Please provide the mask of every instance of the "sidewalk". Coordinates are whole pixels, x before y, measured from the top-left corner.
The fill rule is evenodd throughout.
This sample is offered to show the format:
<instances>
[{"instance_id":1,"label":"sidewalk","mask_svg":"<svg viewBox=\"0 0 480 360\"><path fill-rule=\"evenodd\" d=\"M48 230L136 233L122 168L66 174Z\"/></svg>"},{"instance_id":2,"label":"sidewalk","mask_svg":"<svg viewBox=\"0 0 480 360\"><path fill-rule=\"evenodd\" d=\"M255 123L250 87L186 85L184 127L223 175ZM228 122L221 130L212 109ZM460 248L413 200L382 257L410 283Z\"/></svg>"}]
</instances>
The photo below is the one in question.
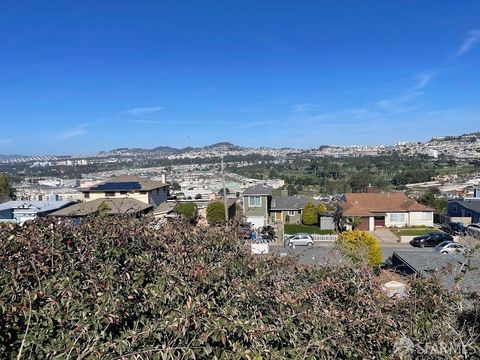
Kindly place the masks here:
<instances>
[{"instance_id":1,"label":"sidewalk","mask_svg":"<svg viewBox=\"0 0 480 360\"><path fill-rule=\"evenodd\" d=\"M379 241L381 243L396 244L400 244L398 236L394 234L394 233L387 229L381 229L383 230L378 230L371 232Z\"/></svg>"}]
</instances>

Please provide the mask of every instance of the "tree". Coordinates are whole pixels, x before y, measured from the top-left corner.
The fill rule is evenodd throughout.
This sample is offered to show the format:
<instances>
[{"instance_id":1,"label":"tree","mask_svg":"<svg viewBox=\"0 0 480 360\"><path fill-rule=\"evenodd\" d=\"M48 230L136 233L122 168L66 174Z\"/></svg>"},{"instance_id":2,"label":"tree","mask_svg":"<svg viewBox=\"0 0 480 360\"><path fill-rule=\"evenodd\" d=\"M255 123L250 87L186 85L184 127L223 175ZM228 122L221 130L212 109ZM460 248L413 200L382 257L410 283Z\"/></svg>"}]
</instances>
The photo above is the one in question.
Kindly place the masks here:
<instances>
[{"instance_id":1,"label":"tree","mask_svg":"<svg viewBox=\"0 0 480 360\"><path fill-rule=\"evenodd\" d=\"M323 203L319 203L317 204L316 204L315 208L317 213L320 214L325 214L327 212L327 208Z\"/></svg>"},{"instance_id":2,"label":"tree","mask_svg":"<svg viewBox=\"0 0 480 360\"><path fill-rule=\"evenodd\" d=\"M298 192L294 185L290 184L289 185L288 184L286 188L288 192L289 197L290 196L293 196L298 194Z\"/></svg>"},{"instance_id":3,"label":"tree","mask_svg":"<svg viewBox=\"0 0 480 360\"><path fill-rule=\"evenodd\" d=\"M436 212L441 213L445 213L446 211L447 204L447 200L439 197L441 193L439 189L435 187L431 188L429 188L423 195L418 198L419 203L435 209Z\"/></svg>"},{"instance_id":4,"label":"tree","mask_svg":"<svg viewBox=\"0 0 480 360\"><path fill-rule=\"evenodd\" d=\"M223 196L223 189L222 187L219 191L219 195L222 196ZM227 195L231 194L230 193L230 191L227 187L226 190L225 189Z\"/></svg>"},{"instance_id":5,"label":"tree","mask_svg":"<svg viewBox=\"0 0 480 360\"><path fill-rule=\"evenodd\" d=\"M350 185L352 189L353 192L362 192L374 181L373 177L370 173L363 171L365 172L359 172L352 175L350 179Z\"/></svg>"},{"instance_id":6,"label":"tree","mask_svg":"<svg viewBox=\"0 0 480 360\"><path fill-rule=\"evenodd\" d=\"M99 205L97 212L99 217L103 218L107 217L111 209L105 201L101 201L103 202Z\"/></svg>"},{"instance_id":7,"label":"tree","mask_svg":"<svg viewBox=\"0 0 480 360\"><path fill-rule=\"evenodd\" d=\"M310 201L308 201L305 205L303 209L302 216L302 221L304 225L314 225L318 223L318 217L315 205Z\"/></svg>"},{"instance_id":8,"label":"tree","mask_svg":"<svg viewBox=\"0 0 480 360\"><path fill-rule=\"evenodd\" d=\"M200 193L195 195L195 199L202 199L202 195Z\"/></svg>"},{"instance_id":9,"label":"tree","mask_svg":"<svg viewBox=\"0 0 480 360\"><path fill-rule=\"evenodd\" d=\"M225 212L224 203L220 201L215 201L210 203L207 207L206 214L207 220L211 225L215 225L220 224L225 222Z\"/></svg>"},{"instance_id":10,"label":"tree","mask_svg":"<svg viewBox=\"0 0 480 360\"><path fill-rule=\"evenodd\" d=\"M180 185L178 182L173 181L170 185L170 189L175 191L179 191L181 190L181 186Z\"/></svg>"},{"instance_id":11,"label":"tree","mask_svg":"<svg viewBox=\"0 0 480 360\"><path fill-rule=\"evenodd\" d=\"M350 230L341 233L338 238L336 245L343 255L350 259L355 263L360 263L365 262L374 267L379 265L382 261L382 252L377 240L373 235L365 231L354 230Z\"/></svg>"},{"instance_id":12,"label":"tree","mask_svg":"<svg viewBox=\"0 0 480 360\"><path fill-rule=\"evenodd\" d=\"M352 230L355 230L362 222L362 218L358 216L351 216L353 217L349 217L346 219L346 223L351 226Z\"/></svg>"},{"instance_id":13,"label":"tree","mask_svg":"<svg viewBox=\"0 0 480 360\"><path fill-rule=\"evenodd\" d=\"M318 218L319 214L322 214L327 212L325 205L321 203L315 204L313 202L309 201L305 204L302 214L302 223L305 225L316 225L318 222Z\"/></svg>"},{"instance_id":14,"label":"tree","mask_svg":"<svg viewBox=\"0 0 480 360\"><path fill-rule=\"evenodd\" d=\"M184 219L189 222L192 223L197 219L198 213L198 209L196 204L192 202L180 202L176 204L174 208L174 212L179 215Z\"/></svg>"},{"instance_id":15,"label":"tree","mask_svg":"<svg viewBox=\"0 0 480 360\"><path fill-rule=\"evenodd\" d=\"M14 199L14 190L11 185L11 180L9 175L7 174L0 174L0 202L2 202Z\"/></svg>"}]
</instances>

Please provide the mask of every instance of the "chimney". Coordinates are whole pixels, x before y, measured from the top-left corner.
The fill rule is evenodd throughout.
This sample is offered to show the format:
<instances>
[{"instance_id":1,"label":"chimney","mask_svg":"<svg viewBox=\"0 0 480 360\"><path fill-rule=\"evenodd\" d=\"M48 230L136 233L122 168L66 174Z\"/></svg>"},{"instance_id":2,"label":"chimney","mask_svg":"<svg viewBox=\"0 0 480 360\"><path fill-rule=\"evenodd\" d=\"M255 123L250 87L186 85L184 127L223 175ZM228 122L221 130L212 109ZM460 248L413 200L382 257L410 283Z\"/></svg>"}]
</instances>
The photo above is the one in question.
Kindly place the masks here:
<instances>
[{"instance_id":1,"label":"chimney","mask_svg":"<svg viewBox=\"0 0 480 360\"><path fill-rule=\"evenodd\" d=\"M166 184L166 175L164 172L161 176L161 182L165 184Z\"/></svg>"}]
</instances>

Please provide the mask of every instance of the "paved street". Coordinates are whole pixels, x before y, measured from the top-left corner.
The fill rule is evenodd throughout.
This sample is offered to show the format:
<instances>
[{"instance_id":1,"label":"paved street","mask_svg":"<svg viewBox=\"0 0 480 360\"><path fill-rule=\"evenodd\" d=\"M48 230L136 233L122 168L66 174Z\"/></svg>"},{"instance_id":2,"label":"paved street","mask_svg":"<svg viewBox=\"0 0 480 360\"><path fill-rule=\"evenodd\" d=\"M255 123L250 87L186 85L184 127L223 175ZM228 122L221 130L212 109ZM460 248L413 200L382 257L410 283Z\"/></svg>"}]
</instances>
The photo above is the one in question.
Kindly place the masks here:
<instances>
[{"instance_id":1,"label":"paved street","mask_svg":"<svg viewBox=\"0 0 480 360\"><path fill-rule=\"evenodd\" d=\"M278 254L281 256L294 256L298 258L301 263L316 265L324 264L329 262L336 263L342 260L338 253L334 248L333 243L319 243L313 247L301 246L297 246L294 250L280 245L270 245L270 253ZM434 251L433 248L414 248L408 244L392 243L382 243L380 244L382 251L382 260L384 261L393 254L393 250L397 250L413 252L430 252Z\"/></svg>"}]
</instances>

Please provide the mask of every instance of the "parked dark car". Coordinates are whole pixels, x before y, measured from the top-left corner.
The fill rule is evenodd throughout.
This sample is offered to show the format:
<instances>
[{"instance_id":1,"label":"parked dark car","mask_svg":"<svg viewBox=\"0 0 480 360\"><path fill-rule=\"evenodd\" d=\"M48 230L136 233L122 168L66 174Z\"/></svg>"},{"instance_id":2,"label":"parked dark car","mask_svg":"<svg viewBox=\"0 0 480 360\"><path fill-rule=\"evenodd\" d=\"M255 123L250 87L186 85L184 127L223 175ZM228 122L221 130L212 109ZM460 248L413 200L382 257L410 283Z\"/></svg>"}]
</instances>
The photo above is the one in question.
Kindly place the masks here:
<instances>
[{"instance_id":1,"label":"parked dark car","mask_svg":"<svg viewBox=\"0 0 480 360\"><path fill-rule=\"evenodd\" d=\"M467 234L467 229L462 223L456 222L450 222L443 225L441 229L451 235L461 235L463 236Z\"/></svg>"},{"instance_id":2,"label":"parked dark car","mask_svg":"<svg viewBox=\"0 0 480 360\"><path fill-rule=\"evenodd\" d=\"M442 232L430 232L413 238L410 242L410 245L417 247L433 247L443 242L448 241L454 241L453 237L449 234Z\"/></svg>"}]
</instances>

